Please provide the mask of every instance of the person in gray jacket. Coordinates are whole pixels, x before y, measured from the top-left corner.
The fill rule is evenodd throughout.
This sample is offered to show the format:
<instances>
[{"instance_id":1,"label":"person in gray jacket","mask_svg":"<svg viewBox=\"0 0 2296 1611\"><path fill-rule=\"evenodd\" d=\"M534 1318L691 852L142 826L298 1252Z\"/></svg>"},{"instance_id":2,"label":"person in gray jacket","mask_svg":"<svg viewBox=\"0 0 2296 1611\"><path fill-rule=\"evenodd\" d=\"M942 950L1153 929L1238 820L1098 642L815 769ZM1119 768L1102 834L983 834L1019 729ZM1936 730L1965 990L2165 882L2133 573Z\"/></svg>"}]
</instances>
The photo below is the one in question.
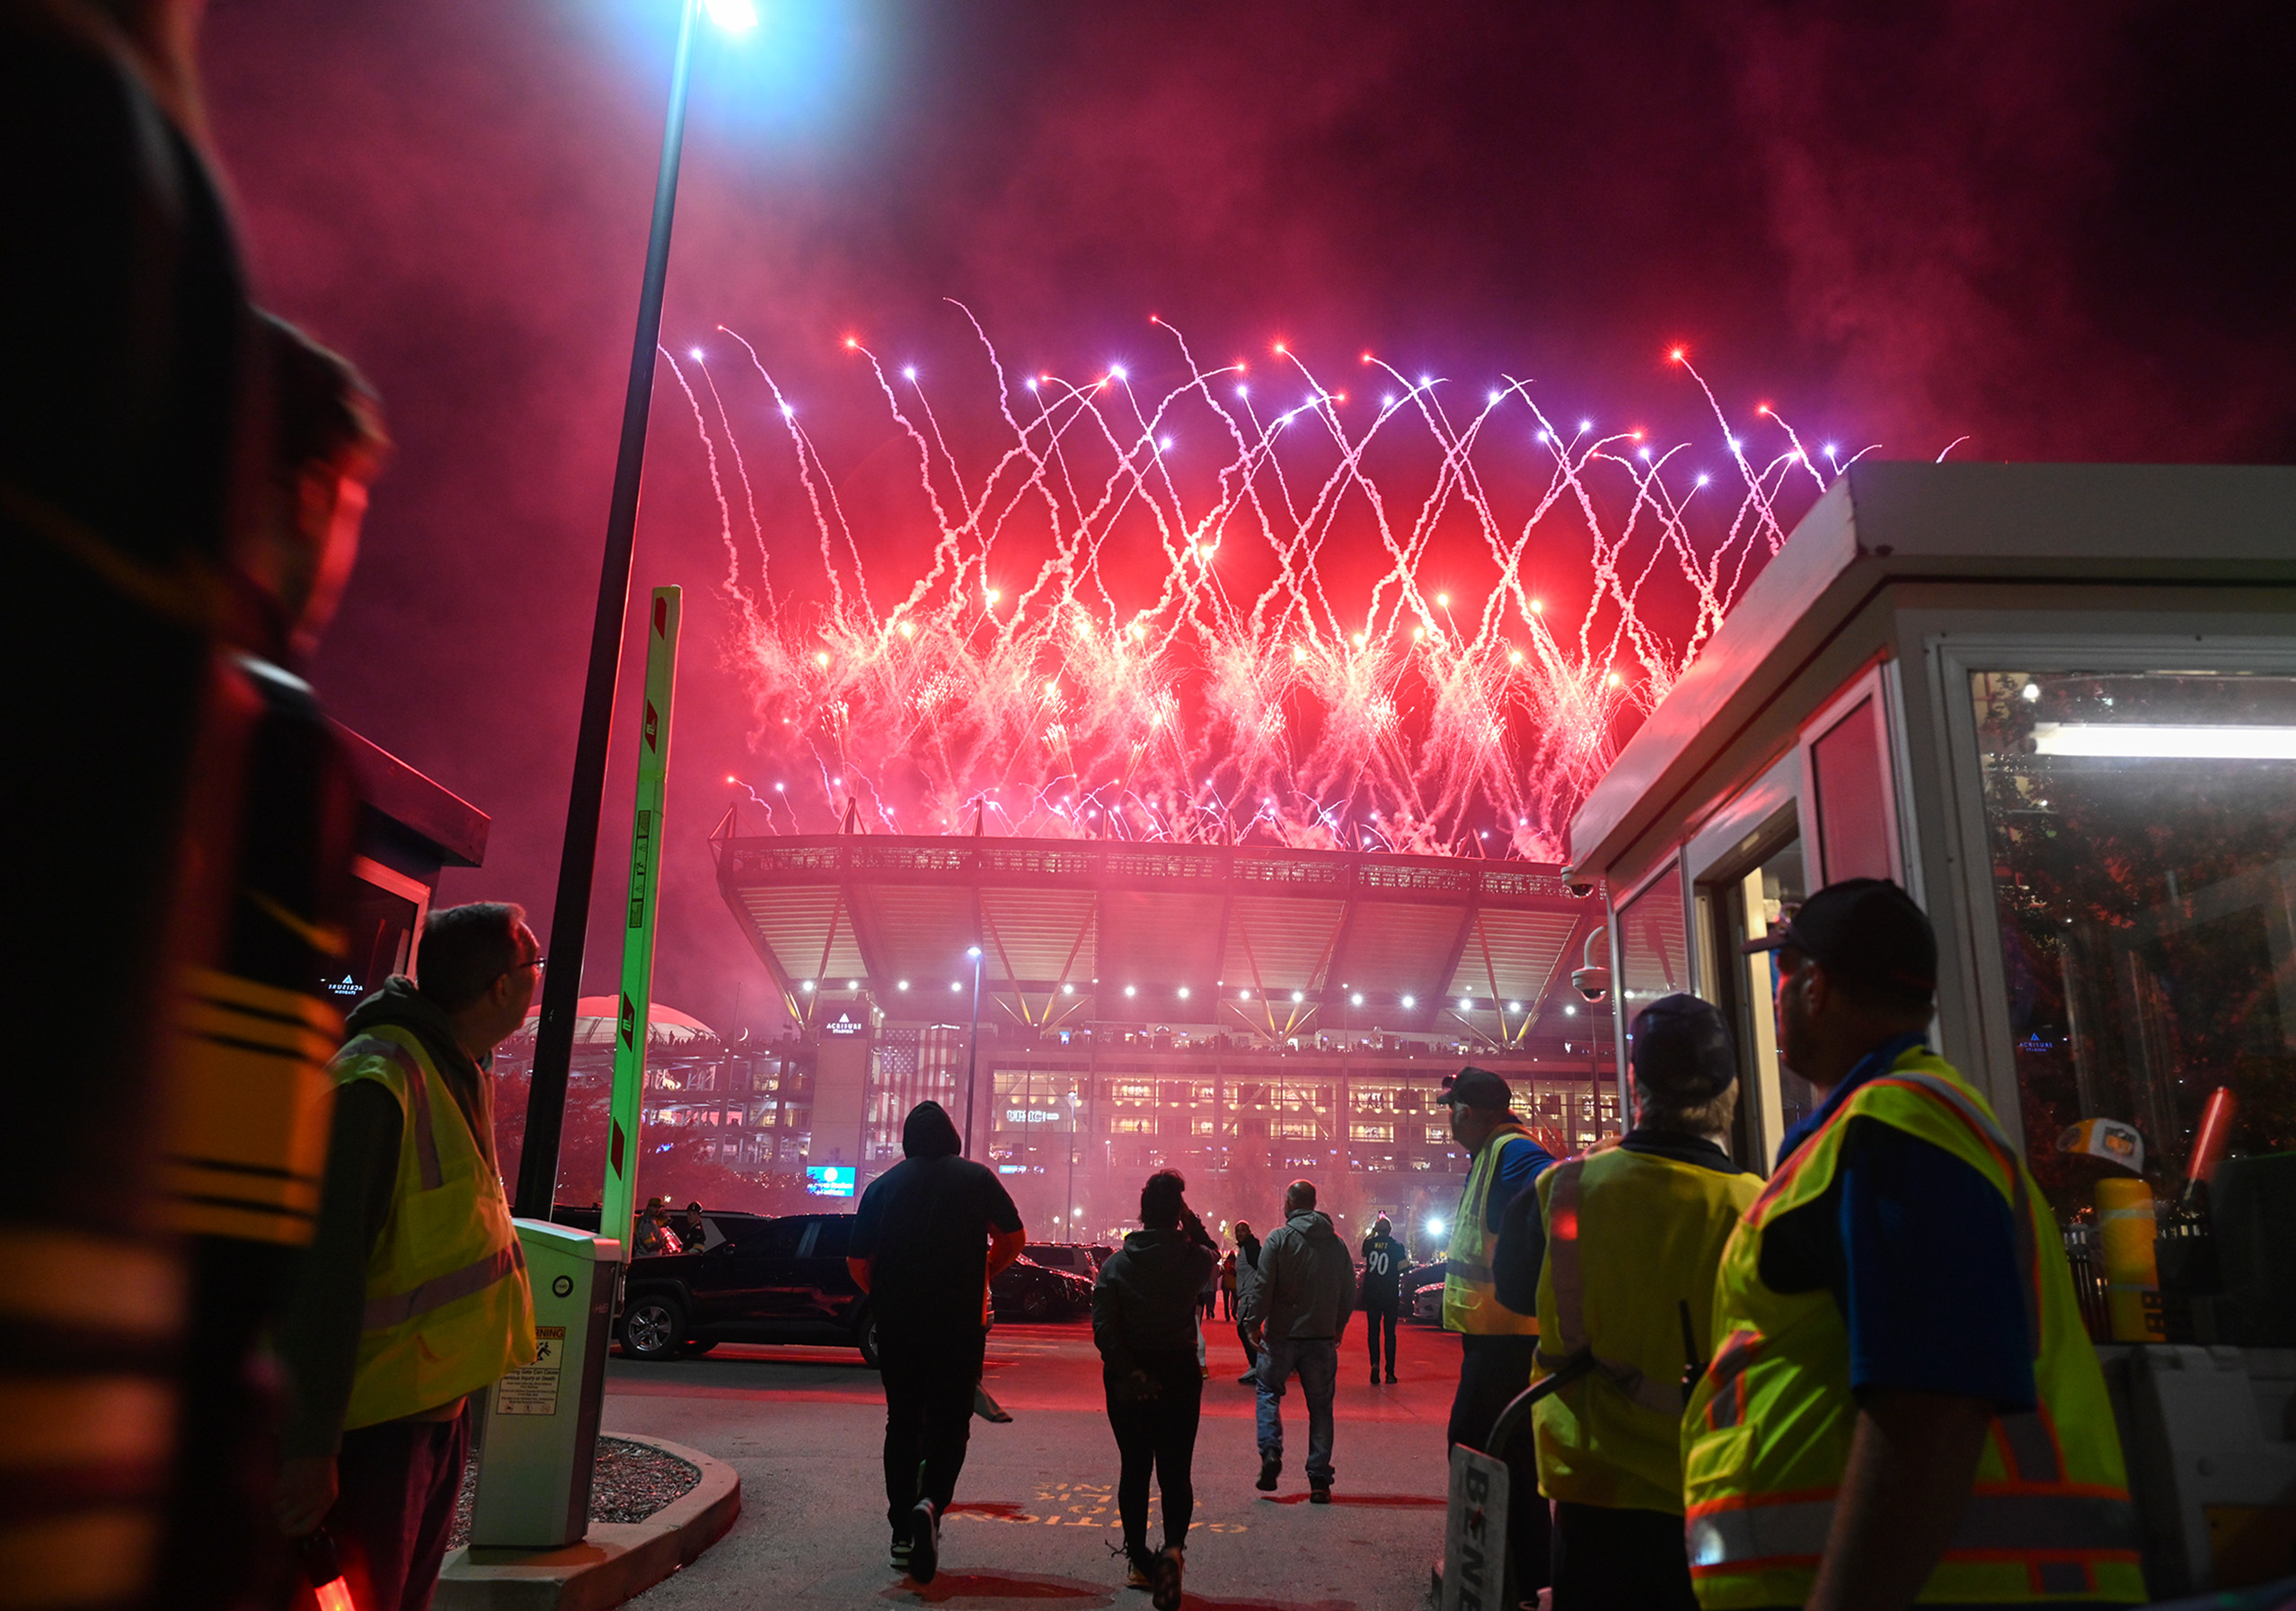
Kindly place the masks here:
<instances>
[{"instance_id":1,"label":"person in gray jacket","mask_svg":"<svg viewBox=\"0 0 2296 1611\"><path fill-rule=\"evenodd\" d=\"M1246 1322L1261 1336L1256 1426L1262 1466L1256 1485L1263 1492L1276 1490L1282 1465L1281 1399L1287 1378L1297 1371L1308 1408L1309 1450L1306 1466L1311 1503L1329 1503L1332 1482L1333 1410L1338 1347L1355 1304L1355 1270L1329 1217L1316 1209L1316 1186L1303 1179L1293 1182L1285 1191L1286 1223L1270 1234L1260 1247L1257 1281L1245 1303Z\"/></svg>"},{"instance_id":2,"label":"person in gray jacket","mask_svg":"<svg viewBox=\"0 0 2296 1611\"><path fill-rule=\"evenodd\" d=\"M1183 1550L1193 1511L1192 1456L1198 1427L1204 1374L1197 1361L1199 1297L1206 1277L1217 1265L1216 1244L1184 1199L1184 1178L1167 1168L1151 1176L1141 1193L1142 1225L1103 1265L1093 1290L1093 1339L1101 1355L1107 1412L1121 1454L1117 1499L1130 1587L1152 1589L1155 1611L1175 1611L1181 1602ZM1151 1468L1161 1487L1165 1545L1152 1556L1145 1545Z\"/></svg>"}]
</instances>

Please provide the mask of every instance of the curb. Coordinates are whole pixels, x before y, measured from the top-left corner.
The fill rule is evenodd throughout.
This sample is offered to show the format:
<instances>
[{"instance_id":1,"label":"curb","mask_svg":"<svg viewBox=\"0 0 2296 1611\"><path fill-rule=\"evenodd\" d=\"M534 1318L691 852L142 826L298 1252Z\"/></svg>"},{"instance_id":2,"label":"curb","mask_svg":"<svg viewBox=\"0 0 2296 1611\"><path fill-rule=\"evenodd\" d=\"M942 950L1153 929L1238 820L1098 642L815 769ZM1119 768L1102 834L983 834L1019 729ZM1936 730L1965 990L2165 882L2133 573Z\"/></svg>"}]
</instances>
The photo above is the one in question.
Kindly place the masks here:
<instances>
[{"instance_id":1,"label":"curb","mask_svg":"<svg viewBox=\"0 0 2296 1611\"><path fill-rule=\"evenodd\" d=\"M439 1611L604 1611L623 1604L682 1569L729 1530L741 1511L741 1478L730 1465L679 1443L631 1433L606 1434L663 1451L696 1466L702 1475L694 1489L644 1521L626 1524L592 1523L581 1543L550 1551L456 1548L443 1564L432 1605Z\"/></svg>"}]
</instances>

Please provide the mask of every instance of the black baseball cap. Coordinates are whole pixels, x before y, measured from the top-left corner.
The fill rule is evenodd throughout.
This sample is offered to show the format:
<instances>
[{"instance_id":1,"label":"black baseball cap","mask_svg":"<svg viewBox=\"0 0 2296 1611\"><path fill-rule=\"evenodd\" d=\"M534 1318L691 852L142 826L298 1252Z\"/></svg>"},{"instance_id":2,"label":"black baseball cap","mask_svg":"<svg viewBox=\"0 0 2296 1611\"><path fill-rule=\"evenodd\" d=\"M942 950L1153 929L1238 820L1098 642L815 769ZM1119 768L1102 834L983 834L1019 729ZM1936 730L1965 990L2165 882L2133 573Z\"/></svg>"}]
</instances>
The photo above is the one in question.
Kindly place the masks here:
<instances>
[{"instance_id":1,"label":"black baseball cap","mask_svg":"<svg viewBox=\"0 0 2296 1611\"><path fill-rule=\"evenodd\" d=\"M1512 1091L1507 1083L1496 1074L1470 1066L1456 1075L1444 1077L1439 1100L1444 1105L1463 1105L1476 1110L1506 1112L1512 1108Z\"/></svg>"},{"instance_id":2,"label":"black baseball cap","mask_svg":"<svg viewBox=\"0 0 2296 1611\"><path fill-rule=\"evenodd\" d=\"M1832 883L1812 894L1791 917L1761 939L1745 942L1740 949L1748 954L1789 947L1799 949L1832 973L1905 999L1909 1005L1930 1000L1936 987L1938 954L1935 934L1928 917L1903 890L1889 880L1861 878Z\"/></svg>"},{"instance_id":3,"label":"black baseball cap","mask_svg":"<svg viewBox=\"0 0 2296 1611\"><path fill-rule=\"evenodd\" d=\"M1691 995L1678 993L1661 997L1638 1012L1630 1026L1632 1074L1638 1089L1691 1106L1713 1100L1736 1083L1738 1068L1735 1045L1720 1008Z\"/></svg>"}]
</instances>

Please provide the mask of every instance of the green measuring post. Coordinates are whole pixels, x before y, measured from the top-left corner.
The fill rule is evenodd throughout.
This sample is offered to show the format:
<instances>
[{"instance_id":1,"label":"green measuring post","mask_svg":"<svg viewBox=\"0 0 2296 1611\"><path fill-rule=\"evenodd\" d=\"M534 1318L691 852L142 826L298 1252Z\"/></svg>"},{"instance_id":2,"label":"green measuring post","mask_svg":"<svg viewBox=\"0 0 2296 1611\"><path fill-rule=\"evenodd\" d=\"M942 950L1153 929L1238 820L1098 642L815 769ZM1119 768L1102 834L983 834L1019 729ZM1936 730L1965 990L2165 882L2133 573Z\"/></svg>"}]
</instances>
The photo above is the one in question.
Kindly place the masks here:
<instances>
[{"instance_id":1,"label":"green measuring post","mask_svg":"<svg viewBox=\"0 0 2296 1611\"><path fill-rule=\"evenodd\" d=\"M607 1151L599 1234L623 1243L624 1270L630 1255L640 1136L640 1109L649 1019L675 676L683 589L674 586L654 589L650 608L623 966Z\"/></svg>"}]
</instances>

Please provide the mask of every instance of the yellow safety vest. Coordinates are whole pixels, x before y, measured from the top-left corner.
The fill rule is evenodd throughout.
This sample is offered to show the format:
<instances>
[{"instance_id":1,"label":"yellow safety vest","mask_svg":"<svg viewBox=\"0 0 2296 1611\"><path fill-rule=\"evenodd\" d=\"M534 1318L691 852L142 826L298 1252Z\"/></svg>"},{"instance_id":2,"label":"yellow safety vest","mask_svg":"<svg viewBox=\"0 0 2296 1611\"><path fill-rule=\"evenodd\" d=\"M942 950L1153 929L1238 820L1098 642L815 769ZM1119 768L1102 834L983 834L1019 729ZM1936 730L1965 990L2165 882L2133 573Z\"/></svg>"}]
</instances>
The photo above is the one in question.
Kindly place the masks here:
<instances>
[{"instance_id":1,"label":"yellow safety vest","mask_svg":"<svg viewBox=\"0 0 2296 1611\"><path fill-rule=\"evenodd\" d=\"M499 1180L486 1164L464 1117L414 1033L387 1024L358 1035L339 1052L329 1068L339 1086L363 1078L383 1085L399 1102L403 1117L391 1213L368 1261L364 1322L345 1430L395 1420L442 1405L478 1390L537 1357L532 1304L523 1253Z\"/></svg>"},{"instance_id":2,"label":"yellow safety vest","mask_svg":"<svg viewBox=\"0 0 2296 1611\"><path fill-rule=\"evenodd\" d=\"M1583 1504L1682 1514L1682 1378L1685 1367L1680 1304L1689 1301L1699 1358L1707 1355L1718 1266L1741 1215L1762 1187L1760 1179L1620 1148L1591 1157L1565 1160L1536 1182L1547 1241L1538 1291L1541 1377L1582 1350L1593 1350L1594 1371L1538 1403L1534 1412L1541 1491L1550 1498Z\"/></svg>"},{"instance_id":3,"label":"yellow safety vest","mask_svg":"<svg viewBox=\"0 0 2296 1611\"><path fill-rule=\"evenodd\" d=\"M1751 1206L1723 1254L1711 1334L1723 1341L1687 1404L1682 1427L1687 1545L1700 1606L1712 1608L1803 1604L1825 1545L1855 1424L1846 1323L1830 1290L1778 1294L1759 1275L1765 1226L1824 1195L1834 1179L1849 1120L1863 1117L1894 1126L1966 1161L2002 1192L2012 1210L2035 1352L2036 1410L1994 1419L1981 1456L1973 1493L1939 1562L1916 1598L1923 1604L2091 1598L2135 1604L2146 1599L2123 1458L2100 1368L2081 1322L2060 1237L2035 1216L2041 1194L1983 1099L1942 1059L1917 1047L1856 1090L1782 1166Z\"/></svg>"},{"instance_id":4,"label":"yellow safety vest","mask_svg":"<svg viewBox=\"0 0 2296 1611\"><path fill-rule=\"evenodd\" d=\"M166 1127L163 1213L171 1228L182 1233L291 1245L307 1244L315 1231L334 1089L326 1064L341 1034L340 1014L319 997L205 969L192 969L184 980Z\"/></svg>"},{"instance_id":5,"label":"yellow safety vest","mask_svg":"<svg viewBox=\"0 0 2296 1611\"><path fill-rule=\"evenodd\" d=\"M1488 1137L1473 1160L1451 1239L1443 1304L1443 1323L1447 1330L1476 1334L1538 1334L1537 1316L1516 1314L1497 1302L1490 1261L1493 1239L1485 1228L1485 1206L1505 1148L1516 1144L1535 1145L1522 1124L1510 1120Z\"/></svg>"}]
</instances>

